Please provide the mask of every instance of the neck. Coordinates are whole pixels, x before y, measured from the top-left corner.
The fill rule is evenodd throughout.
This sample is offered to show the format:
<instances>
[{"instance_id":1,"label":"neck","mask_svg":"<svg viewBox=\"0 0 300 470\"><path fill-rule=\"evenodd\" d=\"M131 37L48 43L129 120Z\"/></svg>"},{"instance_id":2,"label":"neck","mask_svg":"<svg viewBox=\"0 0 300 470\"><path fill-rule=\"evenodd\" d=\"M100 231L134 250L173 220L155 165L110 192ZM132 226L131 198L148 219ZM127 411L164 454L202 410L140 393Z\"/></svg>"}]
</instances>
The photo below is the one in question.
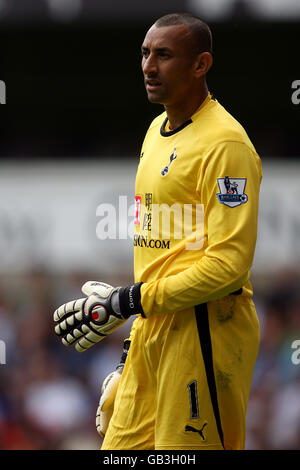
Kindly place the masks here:
<instances>
[{"instance_id":1,"label":"neck","mask_svg":"<svg viewBox=\"0 0 300 470\"><path fill-rule=\"evenodd\" d=\"M165 105L165 110L168 118L170 130L173 130L178 128L190 118L202 104L208 95L208 90L206 85L197 96L195 100L194 96L192 100L186 100L180 104L177 103L172 105Z\"/></svg>"}]
</instances>

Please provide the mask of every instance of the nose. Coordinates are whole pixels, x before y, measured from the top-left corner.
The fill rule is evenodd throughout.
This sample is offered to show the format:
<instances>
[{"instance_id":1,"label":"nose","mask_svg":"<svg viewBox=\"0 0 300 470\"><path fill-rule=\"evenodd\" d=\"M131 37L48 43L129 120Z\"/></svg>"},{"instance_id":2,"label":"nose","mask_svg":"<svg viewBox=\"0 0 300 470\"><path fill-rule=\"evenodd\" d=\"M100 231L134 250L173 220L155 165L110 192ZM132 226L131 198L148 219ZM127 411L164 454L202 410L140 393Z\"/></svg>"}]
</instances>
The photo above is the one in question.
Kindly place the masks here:
<instances>
[{"instance_id":1,"label":"nose","mask_svg":"<svg viewBox=\"0 0 300 470\"><path fill-rule=\"evenodd\" d=\"M142 65L143 72L145 76L153 76L157 74L157 64L155 58L153 54L149 54L148 56L143 58Z\"/></svg>"}]
</instances>

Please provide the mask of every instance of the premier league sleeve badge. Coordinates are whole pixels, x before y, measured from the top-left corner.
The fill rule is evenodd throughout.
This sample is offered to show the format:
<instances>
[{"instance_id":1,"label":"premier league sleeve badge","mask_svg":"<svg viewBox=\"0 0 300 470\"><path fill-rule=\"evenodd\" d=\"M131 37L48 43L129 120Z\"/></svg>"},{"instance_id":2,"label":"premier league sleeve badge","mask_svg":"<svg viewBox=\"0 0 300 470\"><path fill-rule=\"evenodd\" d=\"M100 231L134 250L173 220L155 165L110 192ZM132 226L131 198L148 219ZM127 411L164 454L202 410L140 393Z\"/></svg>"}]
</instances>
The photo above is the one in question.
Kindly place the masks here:
<instances>
[{"instance_id":1,"label":"premier league sleeve badge","mask_svg":"<svg viewBox=\"0 0 300 470\"><path fill-rule=\"evenodd\" d=\"M219 202L230 207L235 207L243 204L248 201L248 197L245 192L245 188L247 179L245 178L233 178L226 176L223 178L218 178L217 180L220 192L217 195Z\"/></svg>"}]
</instances>

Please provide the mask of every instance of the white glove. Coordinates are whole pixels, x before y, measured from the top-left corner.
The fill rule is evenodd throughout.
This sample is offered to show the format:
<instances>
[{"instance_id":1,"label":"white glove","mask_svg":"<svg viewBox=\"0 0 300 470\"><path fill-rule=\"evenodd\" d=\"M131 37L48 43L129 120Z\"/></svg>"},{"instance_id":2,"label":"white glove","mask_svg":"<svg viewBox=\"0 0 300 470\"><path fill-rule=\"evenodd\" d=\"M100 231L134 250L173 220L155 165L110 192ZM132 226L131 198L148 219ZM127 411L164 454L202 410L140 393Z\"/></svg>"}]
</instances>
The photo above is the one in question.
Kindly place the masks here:
<instances>
[{"instance_id":1,"label":"white glove","mask_svg":"<svg viewBox=\"0 0 300 470\"><path fill-rule=\"evenodd\" d=\"M115 288L102 282L94 281L88 281L82 287L82 291L87 297L71 301L60 306L54 313L54 321L58 323L55 327L55 333L62 338L62 342L66 347L75 342L75 347L78 352L84 351L103 339L127 321L121 314L119 304L119 292L120 288Z\"/></svg>"},{"instance_id":2,"label":"white glove","mask_svg":"<svg viewBox=\"0 0 300 470\"><path fill-rule=\"evenodd\" d=\"M96 421L96 425L97 431L102 438L105 436L108 426L114 410L114 405L115 399L121 376L123 370L123 366L120 366L113 372L108 375L103 382L101 390L101 395L98 408L97 407Z\"/></svg>"},{"instance_id":3,"label":"white glove","mask_svg":"<svg viewBox=\"0 0 300 470\"><path fill-rule=\"evenodd\" d=\"M123 370L127 357L131 342L130 339L125 339L123 347L123 353L120 362L115 371L111 373L107 376L103 382L101 390L101 395L97 411L96 418L96 425L97 431L101 437L105 436L108 426L114 410L114 404L117 391Z\"/></svg>"}]
</instances>

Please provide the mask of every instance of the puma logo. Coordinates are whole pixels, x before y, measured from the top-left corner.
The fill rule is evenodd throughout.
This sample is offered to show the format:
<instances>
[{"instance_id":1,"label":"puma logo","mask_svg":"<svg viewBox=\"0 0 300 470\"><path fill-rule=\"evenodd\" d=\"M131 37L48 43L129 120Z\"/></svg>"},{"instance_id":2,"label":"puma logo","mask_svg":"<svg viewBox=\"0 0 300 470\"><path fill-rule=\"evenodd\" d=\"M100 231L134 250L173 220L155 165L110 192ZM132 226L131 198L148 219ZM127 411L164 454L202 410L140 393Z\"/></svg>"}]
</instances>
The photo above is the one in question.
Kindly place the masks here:
<instances>
[{"instance_id":1,"label":"puma logo","mask_svg":"<svg viewBox=\"0 0 300 470\"><path fill-rule=\"evenodd\" d=\"M185 431L189 431L194 432L200 433L199 434L204 441L205 439L205 438L203 434L203 430L204 428L207 424L208 423L204 423L204 424L200 430L197 429L191 426L187 425L185 427Z\"/></svg>"}]
</instances>

